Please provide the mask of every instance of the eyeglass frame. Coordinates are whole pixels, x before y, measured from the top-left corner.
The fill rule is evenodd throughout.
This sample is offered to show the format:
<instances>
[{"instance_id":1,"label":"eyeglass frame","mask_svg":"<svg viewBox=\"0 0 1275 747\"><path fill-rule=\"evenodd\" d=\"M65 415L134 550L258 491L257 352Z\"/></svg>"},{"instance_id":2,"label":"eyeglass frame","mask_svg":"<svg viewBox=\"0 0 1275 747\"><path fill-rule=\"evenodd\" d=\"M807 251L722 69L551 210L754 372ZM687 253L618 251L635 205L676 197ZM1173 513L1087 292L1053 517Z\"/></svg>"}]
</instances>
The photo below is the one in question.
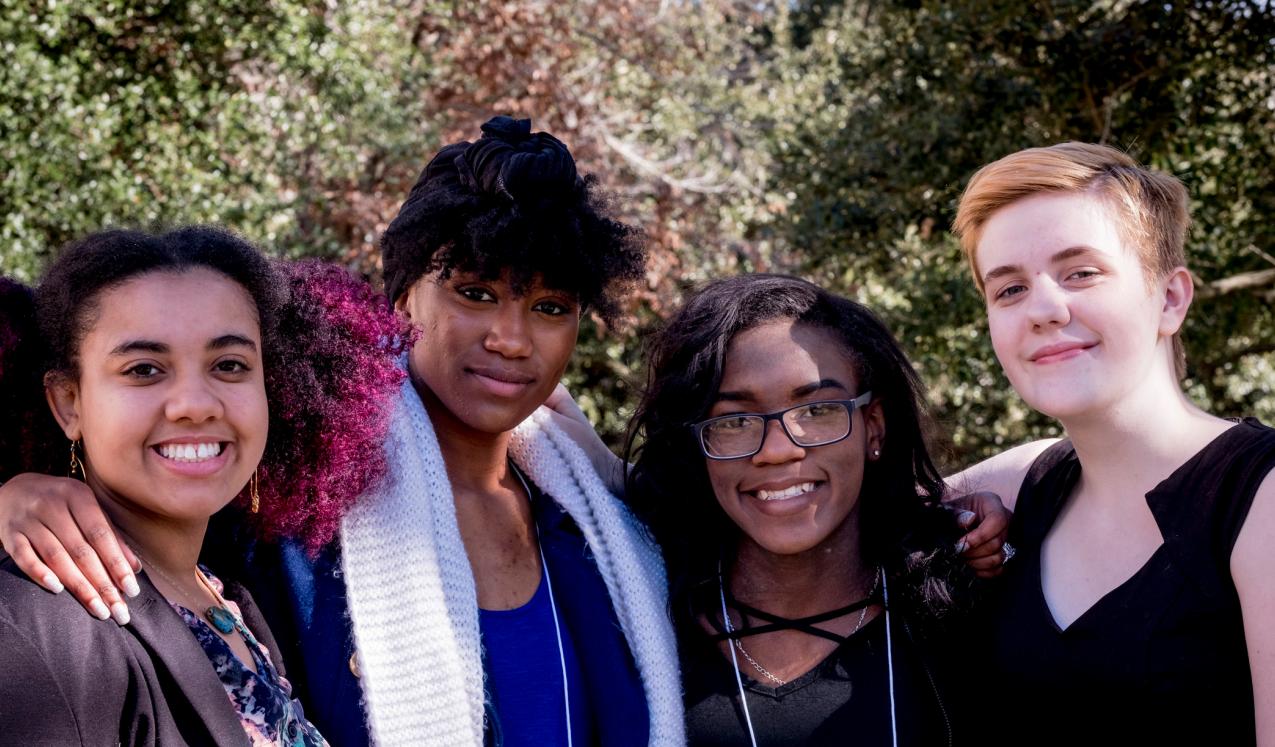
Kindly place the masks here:
<instances>
[{"instance_id":1,"label":"eyeglass frame","mask_svg":"<svg viewBox=\"0 0 1275 747\"><path fill-rule=\"evenodd\" d=\"M844 400L820 400L803 403L769 413L732 413L711 418L688 425L693 431L701 451L706 458L717 461L728 461L749 458L756 455L764 448L769 421L778 420L786 437L799 448L814 448L837 443L849 437L853 431L853 412L870 404L872 400L872 391L866 391L854 399ZM818 404L839 404L845 406L849 412L849 419L846 433L838 438L813 444L799 444L789 430L782 417L790 411ZM703 430L714 422L738 417L759 417L763 419L762 428L762 436L756 449L746 454L731 456L715 456L709 453L704 441Z\"/></svg>"}]
</instances>

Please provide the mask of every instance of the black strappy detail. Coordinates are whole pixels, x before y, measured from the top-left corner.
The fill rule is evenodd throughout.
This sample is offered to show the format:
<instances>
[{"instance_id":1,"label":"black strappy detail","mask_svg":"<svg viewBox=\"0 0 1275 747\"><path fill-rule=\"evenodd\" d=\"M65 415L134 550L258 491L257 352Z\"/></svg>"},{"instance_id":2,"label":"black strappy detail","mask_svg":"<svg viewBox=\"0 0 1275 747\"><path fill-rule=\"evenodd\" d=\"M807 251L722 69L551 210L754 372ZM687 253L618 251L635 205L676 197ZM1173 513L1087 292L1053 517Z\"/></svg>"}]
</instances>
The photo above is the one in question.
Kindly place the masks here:
<instances>
[{"instance_id":1,"label":"black strappy detail","mask_svg":"<svg viewBox=\"0 0 1275 747\"><path fill-rule=\"evenodd\" d=\"M750 636L783 630L796 630L841 644L848 640L849 636L843 636L815 627L814 624L839 618L852 613L857 612L879 600L879 594L873 594L863 599L843 607L799 618L785 618L748 605L726 593L726 604L745 615L767 621L767 624L754 626L749 625L727 632L722 622L712 615L706 616L718 634L709 637L713 641L734 640Z\"/></svg>"}]
</instances>

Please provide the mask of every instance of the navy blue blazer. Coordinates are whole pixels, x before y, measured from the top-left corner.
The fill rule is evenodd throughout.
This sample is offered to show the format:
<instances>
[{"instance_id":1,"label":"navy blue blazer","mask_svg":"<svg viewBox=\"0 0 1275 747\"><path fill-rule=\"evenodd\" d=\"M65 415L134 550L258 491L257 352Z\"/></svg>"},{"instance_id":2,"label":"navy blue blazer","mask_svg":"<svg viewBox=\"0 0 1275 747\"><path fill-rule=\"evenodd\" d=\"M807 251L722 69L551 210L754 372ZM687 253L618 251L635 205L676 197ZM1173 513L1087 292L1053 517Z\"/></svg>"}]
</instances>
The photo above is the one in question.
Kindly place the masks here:
<instances>
[{"instance_id":1,"label":"navy blue blazer","mask_svg":"<svg viewBox=\"0 0 1275 747\"><path fill-rule=\"evenodd\" d=\"M355 670L353 638L337 541L312 558L296 543L241 542L235 537L244 533L235 517L219 517L210 530L204 553L210 564L242 563L237 575L251 591L290 663L289 677L308 717L334 747L366 747L370 742L361 702L362 692ZM551 499L534 488L533 509L540 532L540 542L552 576L559 609L579 656L597 732L597 743L611 747L643 747L649 742L649 713L639 674L611 603L608 590L578 525ZM488 744L500 746L500 719L488 700Z\"/></svg>"}]
</instances>

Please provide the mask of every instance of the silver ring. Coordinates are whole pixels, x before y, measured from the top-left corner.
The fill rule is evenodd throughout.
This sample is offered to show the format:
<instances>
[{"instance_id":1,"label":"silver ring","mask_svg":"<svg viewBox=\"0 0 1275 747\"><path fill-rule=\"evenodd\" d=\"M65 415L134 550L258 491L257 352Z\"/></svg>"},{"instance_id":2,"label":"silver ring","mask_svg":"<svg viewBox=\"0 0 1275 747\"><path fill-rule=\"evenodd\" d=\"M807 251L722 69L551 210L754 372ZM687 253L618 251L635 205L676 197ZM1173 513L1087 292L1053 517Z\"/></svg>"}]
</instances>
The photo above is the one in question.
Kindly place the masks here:
<instances>
[{"instance_id":1,"label":"silver ring","mask_svg":"<svg viewBox=\"0 0 1275 747\"><path fill-rule=\"evenodd\" d=\"M1002 565L1007 564L1016 554L1016 550L1009 542L1005 542L1002 547L1003 560Z\"/></svg>"}]
</instances>

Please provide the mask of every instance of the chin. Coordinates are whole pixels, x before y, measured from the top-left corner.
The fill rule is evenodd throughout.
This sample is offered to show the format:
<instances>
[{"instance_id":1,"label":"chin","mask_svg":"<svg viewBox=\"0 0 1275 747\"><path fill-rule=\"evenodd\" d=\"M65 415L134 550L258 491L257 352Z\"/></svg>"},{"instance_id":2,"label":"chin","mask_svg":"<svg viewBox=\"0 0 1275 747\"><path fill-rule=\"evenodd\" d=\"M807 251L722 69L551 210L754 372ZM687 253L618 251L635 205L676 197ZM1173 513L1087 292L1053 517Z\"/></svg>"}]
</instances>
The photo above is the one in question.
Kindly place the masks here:
<instances>
[{"instance_id":1,"label":"chin","mask_svg":"<svg viewBox=\"0 0 1275 747\"><path fill-rule=\"evenodd\" d=\"M502 406L476 407L471 409L460 418L466 425L478 432L495 434L512 431L532 414L540 404L528 407Z\"/></svg>"},{"instance_id":2,"label":"chin","mask_svg":"<svg viewBox=\"0 0 1275 747\"><path fill-rule=\"evenodd\" d=\"M810 551L820 544L818 538L775 534L769 534L750 535L750 539L759 547L769 553L778 556L789 556L798 555Z\"/></svg>"}]
</instances>

